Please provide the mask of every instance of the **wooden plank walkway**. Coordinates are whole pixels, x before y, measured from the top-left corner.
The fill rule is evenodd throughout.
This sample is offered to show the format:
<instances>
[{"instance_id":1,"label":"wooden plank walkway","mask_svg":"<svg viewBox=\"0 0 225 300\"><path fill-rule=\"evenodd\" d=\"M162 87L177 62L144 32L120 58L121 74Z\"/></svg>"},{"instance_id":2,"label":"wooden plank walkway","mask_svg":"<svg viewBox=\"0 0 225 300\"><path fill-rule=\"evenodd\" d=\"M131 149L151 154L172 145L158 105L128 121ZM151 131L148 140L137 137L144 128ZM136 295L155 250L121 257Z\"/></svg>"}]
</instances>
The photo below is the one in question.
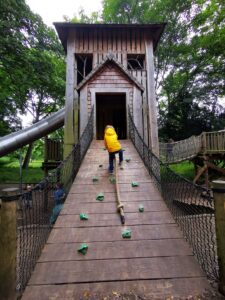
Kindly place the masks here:
<instances>
[{"instance_id":1,"label":"wooden plank walkway","mask_svg":"<svg viewBox=\"0 0 225 300\"><path fill-rule=\"evenodd\" d=\"M23 296L23 300L38 299L88 299L88 295L98 294L97 299L106 299L102 295L133 292L139 294L145 294L146 299L166 299L171 296L178 297L196 296L203 293L209 286L207 281L194 257L190 248L183 238L181 232L178 228L136 151L130 141L123 141L121 145L125 148L124 157L132 160L128 163L124 162L124 170L119 170L119 184L125 213L126 223L123 227L120 222L120 218L116 210L115 185L109 182L109 176L107 172L108 162L108 153L103 150L103 141L93 141L88 151L70 191L60 215L51 233L33 273ZM89 248L87 254L83 255L76 251L81 243L87 243ZM132 239L122 239L121 233L126 228L130 228L132 232ZM82 221L78 218L80 213L86 213L90 216L88 221ZM96 201L96 195L100 192L104 192L105 198L103 202ZM140 187L131 187L131 181L139 181ZM138 212L139 204L143 204L145 209L144 213ZM94 184L92 181L93 176L97 176L100 180ZM98 166L103 163L103 167Z\"/></svg>"}]
</instances>

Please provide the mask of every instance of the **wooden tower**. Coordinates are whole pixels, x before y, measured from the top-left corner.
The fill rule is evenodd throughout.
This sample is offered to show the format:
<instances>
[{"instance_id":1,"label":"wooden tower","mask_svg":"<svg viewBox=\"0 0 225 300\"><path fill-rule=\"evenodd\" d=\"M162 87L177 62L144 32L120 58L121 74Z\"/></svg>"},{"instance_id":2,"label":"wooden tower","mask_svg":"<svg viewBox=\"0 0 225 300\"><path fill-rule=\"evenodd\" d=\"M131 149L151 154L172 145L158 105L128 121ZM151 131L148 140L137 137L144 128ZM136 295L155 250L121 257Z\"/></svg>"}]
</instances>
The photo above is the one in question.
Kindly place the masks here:
<instances>
[{"instance_id":1,"label":"wooden tower","mask_svg":"<svg viewBox=\"0 0 225 300\"><path fill-rule=\"evenodd\" d=\"M128 109L130 109L137 127L141 135L152 151L158 156L159 151L158 144L157 109L155 93L154 76L154 59L153 54L165 26L165 24L89 24L55 23L56 28L60 39L67 54L66 96L65 113L65 145L64 157L67 156L83 131L85 127L92 108L94 108L94 137L101 140L103 136L104 127L109 124L114 126L121 140L128 138Z\"/></svg>"}]
</instances>

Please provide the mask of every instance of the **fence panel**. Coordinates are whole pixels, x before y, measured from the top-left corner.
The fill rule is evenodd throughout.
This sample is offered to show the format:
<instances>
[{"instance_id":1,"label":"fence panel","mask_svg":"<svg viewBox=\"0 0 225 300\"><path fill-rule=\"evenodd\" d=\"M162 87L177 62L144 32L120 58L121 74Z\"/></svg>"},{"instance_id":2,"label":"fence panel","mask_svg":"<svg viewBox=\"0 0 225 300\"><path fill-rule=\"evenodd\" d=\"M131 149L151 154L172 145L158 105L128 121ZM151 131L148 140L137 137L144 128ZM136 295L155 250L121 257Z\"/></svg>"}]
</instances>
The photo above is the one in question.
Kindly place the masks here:
<instances>
[{"instance_id":1,"label":"fence panel","mask_svg":"<svg viewBox=\"0 0 225 300\"><path fill-rule=\"evenodd\" d=\"M162 195L175 220L180 227L184 236L192 247L194 253L199 263L209 279L216 281L218 281L219 276L218 271L218 264L216 244L215 216L214 213L214 203L211 195L211 191L196 185L175 173L165 164L161 161L153 154L145 143L137 130L130 113L129 114L129 124L130 138L138 152L158 188ZM196 139L193 151L200 145L199 140ZM189 142L183 145L184 153L186 153L185 147Z\"/></svg>"},{"instance_id":2,"label":"fence panel","mask_svg":"<svg viewBox=\"0 0 225 300\"><path fill-rule=\"evenodd\" d=\"M17 214L17 233L18 237L17 244L17 290L19 291L24 289L28 281L43 247L46 242L52 227L51 223L51 219L53 215L53 211L56 207L53 195L55 188L57 182L62 182L66 197L77 173L86 152L93 138L93 108L87 125L81 137L70 154L60 165L38 184L34 185L26 191L23 191L18 201Z\"/></svg>"}]
</instances>

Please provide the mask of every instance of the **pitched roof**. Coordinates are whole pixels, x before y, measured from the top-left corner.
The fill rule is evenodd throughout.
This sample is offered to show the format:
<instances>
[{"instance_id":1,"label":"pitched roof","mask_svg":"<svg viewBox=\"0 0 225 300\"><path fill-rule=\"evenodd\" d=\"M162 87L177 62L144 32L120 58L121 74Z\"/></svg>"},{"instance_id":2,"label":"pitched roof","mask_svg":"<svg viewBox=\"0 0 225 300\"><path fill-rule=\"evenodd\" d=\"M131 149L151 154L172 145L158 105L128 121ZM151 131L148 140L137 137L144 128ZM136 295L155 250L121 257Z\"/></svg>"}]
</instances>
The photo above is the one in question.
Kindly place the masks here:
<instances>
[{"instance_id":1,"label":"pitched roof","mask_svg":"<svg viewBox=\"0 0 225 300\"><path fill-rule=\"evenodd\" d=\"M86 30L90 31L93 30L101 30L103 29L107 31L111 32L111 30L121 31L122 29L126 29L131 31L134 32L138 30L142 32L145 32L151 35L153 41L153 45L154 49L155 50L163 32L166 25L166 23L160 23L138 24L102 24L104 23L92 24L73 23L67 22L55 22L53 23L57 31L59 37L64 48L65 52L67 52L67 41L69 34L69 32L73 31L78 32L82 32Z\"/></svg>"},{"instance_id":2,"label":"pitched roof","mask_svg":"<svg viewBox=\"0 0 225 300\"><path fill-rule=\"evenodd\" d=\"M76 89L79 90L103 68L106 64L110 62L116 65L124 75L138 87L142 92L144 91L144 87L143 86L135 77L131 75L119 61L115 59L113 53L111 53L107 55L105 59L84 78L77 86Z\"/></svg>"}]
</instances>

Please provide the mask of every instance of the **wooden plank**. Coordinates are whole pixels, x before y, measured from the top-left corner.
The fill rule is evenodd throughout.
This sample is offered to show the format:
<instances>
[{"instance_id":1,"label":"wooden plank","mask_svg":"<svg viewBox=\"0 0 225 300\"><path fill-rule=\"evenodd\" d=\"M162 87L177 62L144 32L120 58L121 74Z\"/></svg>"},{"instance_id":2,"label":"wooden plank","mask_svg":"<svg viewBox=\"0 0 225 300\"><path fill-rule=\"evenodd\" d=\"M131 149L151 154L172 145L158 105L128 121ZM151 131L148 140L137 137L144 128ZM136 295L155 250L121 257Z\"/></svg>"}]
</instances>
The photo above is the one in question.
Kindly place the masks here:
<instances>
[{"instance_id":1,"label":"wooden plank","mask_svg":"<svg viewBox=\"0 0 225 300\"><path fill-rule=\"evenodd\" d=\"M100 192L114 192L115 190L115 186L112 184L108 183L107 185L101 186L97 184L89 185L88 184L88 189L83 189L85 188L81 185L73 185L70 190L71 193L79 193L77 194L89 193L90 195L94 194L94 195ZM132 187L130 182L129 184L126 183L121 183L119 187L121 192L131 192L135 191L150 192L152 191L152 184L144 182L145 183L140 183L139 187Z\"/></svg>"},{"instance_id":2,"label":"wooden plank","mask_svg":"<svg viewBox=\"0 0 225 300\"><path fill-rule=\"evenodd\" d=\"M107 40L108 48L108 52L112 51L112 31L111 30L107 30Z\"/></svg>"},{"instance_id":3,"label":"wooden plank","mask_svg":"<svg viewBox=\"0 0 225 300\"><path fill-rule=\"evenodd\" d=\"M97 47L97 51L100 52L102 51L102 30L98 30L98 34Z\"/></svg>"},{"instance_id":4,"label":"wooden plank","mask_svg":"<svg viewBox=\"0 0 225 300\"><path fill-rule=\"evenodd\" d=\"M98 180L98 182L94 183L92 181L93 176L89 176L89 178L83 178L81 174L80 176L77 176L73 184L73 186L80 185L97 185L104 184L102 185L108 184L112 185L112 183L110 183L110 178L111 180L112 176L97 176ZM118 177L118 182L121 183L129 183L129 184L134 180L134 176L132 175L121 175L121 173L119 179ZM149 175L145 174L147 175L143 175L143 177L139 178L138 182L141 183L152 183L154 182L152 178Z\"/></svg>"},{"instance_id":5,"label":"wooden plank","mask_svg":"<svg viewBox=\"0 0 225 300\"><path fill-rule=\"evenodd\" d=\"M194 277L200 277L202 274L197 263L192 256L178 256L176 257L133 258L132 262L128 259L101 260L85 261L54 262L38 263L31 277L29 284L61 284L66 283L97 282L117 280L131 280L167 278Z\"/></svg>"},{"instance_id":6,"label":"wooden plank","mask_svg":"<svg viewBox=\"0 0 225 300\"><path fill-rule=\"evenodd\" d=\"M140 54L141 52L141 45L140 42L141 44L140 37L140 30L136 30L136 40L137 54Z\"/></svg>"},{"instance_id":7,"label":"wooden plank","mask_svg":"<svg viewBox=\"0 0 225 300\"><path fill-rule=\"evenodd\" d=\"M88 52L88 46L89 42L88 37L88 30L84 30L84 51Z\"/></svg>"},{"instance_id":8,"label":"wooden plank","mask_svg":"<svg viewBox=\"0 0 225 300\"><path fill-rule=\"evenodd\" d=\"M121 30L116 32L117 40L117 51L120 52L122 51L122 31Z\"/></svg>"},{"instance_id":9,"label":"wooden plank","mask_svg":"<svg viewBox=\"0 0 225 300\"><path fill-rule=\"evenodd\" d=\"M132 53L136 53L136 33L134 29L132 29L131 36L131 47Z\"/></svg>"},{"instance_id":10,"label":"wooden plank","mask_svg":"<svg viewBox=\"0 0 225 300\"><path fill-rule=\"evenodd\" d=\"M100 202L96 200L93 200L96 202L93 202L91 196L90 197L90 201L92 201L92 202L82 202L82 197L79 197L81 201L77 203L75 200L74 203L69 204L65 203L61 214L78 214L82 212L89 213L98 213L102 214L107 213L112 213L117 212L117 208L115 198L115 193L114 195L114 199L110 203L108 199L106 194L104 202ZM145 212L160 211L166 211L167 209L166 204L162 201L141 201L125 202L123 199L123 195L121 194L122 201L124 202L125 208L124 207L125 212L137 212L140 204L143 204L145 208Z\"/></svg>"},{"instance_id":11,"label":"wooden plank","mask_svg":"<svg viewBox=\"0 0 225 300\"><path fill-rule=\"evenodd\" d=\"M74 144L77 140L75 142L75 138L77 138L77 128L74 128L74 108L76 102L76 105L78 101L78 97L73 97L78 95L77 94L74 90L74 69L75 57L74 53L75 49L75 38L72 34L68 39L67 46L67 57L66 80L66 94L65 111L65 115L64 138L64 151L63 155L65 159L71 151ZM75 135L76 132L76 137Z\"/></svg>"},{"instance_id":12,"label":"wooden plank","mask_svg":"<svg viewBox=\"0 0 225 300\"><path fill-rule=\"evenodd\" d=\"M154 60L153 47L153 43L150 39L145 41L146 49L146 69L148 70L147 75L147 87L149 111L149 117L150 125L149 123L150 133L149 139L151 142L151 148L153 152L156 156L159 156L159 150L158 135L157 114L157 107L155 91L154 70Z\"/></svg>"},{"instance_id":13,"label":"wooden plank","mask_svg":"<svg viewBox=\"0 0 225 300\"><path fill-rule=\"evenodd\" d=\"M77 284L46 285L37 286L33 285L28 285L22 299L27 300L33 299L38 300L50 300L53 296L55 300L70 299L82 299L84 296L100 294L99 299L103 299L103 295L109 295L112 297L116 292L119 294L128 294L132 291L137 294L142 295L144 294L143 299L169 299L173 296L174 298L197 297L204 291L209 290L209 285L204 277L197 277L193 278L188 277L188 278L163 279L151 280L124 281L116 282L87 283Z\"/></svg>"},{"instance_id":14,"label":"wooden plank","mask_svg":"<svg viewBox=\"0 0 225 300\"><path fill-rule=\"evenodd\" d=\"M151 193L139 192L135 192L129 193L125 192L121 193L121 195L123 202L144 201L161 201L162 197L157 193L153 192ZM87 193L85 194L83 193L82 195L78 194L74 194L70 193L67 197L64 206L68 205L72 203L77 203L81 202L83 203L88 202L92 202L92 203L96 201L95 198L96 195L91 195ZM105 201L110 202L114 202L115 198L115 192L111 193L105 193ZM163 200L162 203L166 203Z\"/></svg>"},{"instance_id":15,"label":"wooden plank","mask_svg":"<svg viewBox=\"0 0 225 300\"><path fill-rule=\"evenodd\" d=\"M85 172L80 173L80 176L83 176L85 178L90 178L90 176L105 176L109 177L109 174L107 168L99 170L97 168L93 170L89 169L88 168L88 173L86 169ZM146 169L142 169L140 168L138 169L124 169L122 174L126 176L126 175L135 176L139 176L140 179L140 176L148 174L148 171Z\"/></svg>"},{"instance_id":16,"label":"wooden plank","mask_svg":"<svg viewBox=\"0 0 225 300\"><path fill-rule=\"evenodd\" d=\"M123 240L121 234L122 230L127 227L114 227L105 227L81 228L53 228L48 239L48 243L69 243L74 242L85 243L95 241L114 241ZM130 226L132 230L132 240L160 239L174 239L181 238L182 235L177 226L173 224L159 224L157 225L142 225L141 230L139 226Z\"/></svg>"},{"instance_id":17,"label":"wooden plank","mask_svg":"<svg viewBox=\"0 0 225 300\"><path fill-rule=\"evenodd\" d=\"M143 242L135 241L128 240L128 241L104 242L94 242L88 244L89 249L88 253L85 258L86 260L101 259L131 258L146 257L178 256L193 255L191 250L187 243L182 239L174 239L172 240L166 239L164 240L147 240ZM38 261L39 262L67 261L84 260L83 256L81 256L78 252L74 250L79 248L80 243L68 243L64 244L46 244Z\"/></svg>"},{"instance_id":18,"label":"wooden plank","mask_svg":"<svg viewBox=\"0 0 225 300\"><path fill-rule=\"evenodd\" d=\"M97 165L92 165L88 164L90 165L82 165L80 168L80 172L83 173L89 172L92 173L94 172L95 174L98 170L100 172L103 170L99 170L99 165L95 164ZM122 171L135 169L137 170L141 170L145 168L143 165L144 164L136 163L133 162L132 164L127 164L124 166L124 170ZM125 173L124 171L123 173Z\"/></svg>"},{"instance_id":19,"label":"wooden plank","mask_svg":"<svg viewBox=\"0 0 225 300\"><path fill-rule=\"evenodd\" d=\"M64 205L63 209L54 226L24 295L24 299L37 299L41 293L40 299L80 299L87 290L91 293L95 292L110 293L118 288L118 292L141 291L148 295L153 294L160 299L165 299L168 291L174 291L173 296L179 291L179 297L184 292L190 291L191 295L199 294L194 290L203 291L207 283L195 260L189 247L183 238L180 230L175 223L162 198L140 160L132 161L133 169L125 166L125 170L120 170L120 179L123 183L118 184L122 188L121 197L125 206L126 226L121 226L116 207L114 186L109 184L107 171L108 161L107 153L102 161L103 151L98 150L100 143L95 141L91 145L82 167ZM95 189L111 190L111 192L105 192L105 198L102 203L95 200ZM87 243L90 248L84 257L76 251L81 243ZM129 241L122 238L122 231L129 227L132 231L132 237ZM125 140L126 155L135 155L135 150L129 142ZM131 180L140 181L140 188L129 191ZM89 221L79 221L79 212L89 213ZM92 184L92 175L96 175L100 178L98 183ZM145 208L145 213L138 213L139 204L143 204ZM99 164L104 160L104 169L99 168ZM136 164L140 164L143 168L137 168ZM146 299L155 299L150 296ZM88 163L92 168L87 168ZM85 178L82 184L81 178Z\"/></svg>"},{"instance_id":20,"label":"wooden plank","mask_svg":"<svg viewBox=\"0 0 225 300\"><path fill-rule=\"evenodd\" d=\"M122 226L121 225L119 214L116 212L115 207L110 211L115 213L102 214L98 213L93 215L93 213L89 214L89 221L81 221L78 213L76 216L75 214L63 215L63 214L59 216L55 225L55 228L75 227L77 228L82 227L82 228L93 227ZM139 225L162 224L174 224L175 222L171 214L167 211L154 212L150 212L140 213L141 212L127 213L126 210L126 204L124 210L126 214L125 218L125 222L126 226L135 225ZM77 208L77 213L87 212L83 211L81 207L79 211ZM138 211L138 205L135 210Z\"/></svg>"}]
</instances>

